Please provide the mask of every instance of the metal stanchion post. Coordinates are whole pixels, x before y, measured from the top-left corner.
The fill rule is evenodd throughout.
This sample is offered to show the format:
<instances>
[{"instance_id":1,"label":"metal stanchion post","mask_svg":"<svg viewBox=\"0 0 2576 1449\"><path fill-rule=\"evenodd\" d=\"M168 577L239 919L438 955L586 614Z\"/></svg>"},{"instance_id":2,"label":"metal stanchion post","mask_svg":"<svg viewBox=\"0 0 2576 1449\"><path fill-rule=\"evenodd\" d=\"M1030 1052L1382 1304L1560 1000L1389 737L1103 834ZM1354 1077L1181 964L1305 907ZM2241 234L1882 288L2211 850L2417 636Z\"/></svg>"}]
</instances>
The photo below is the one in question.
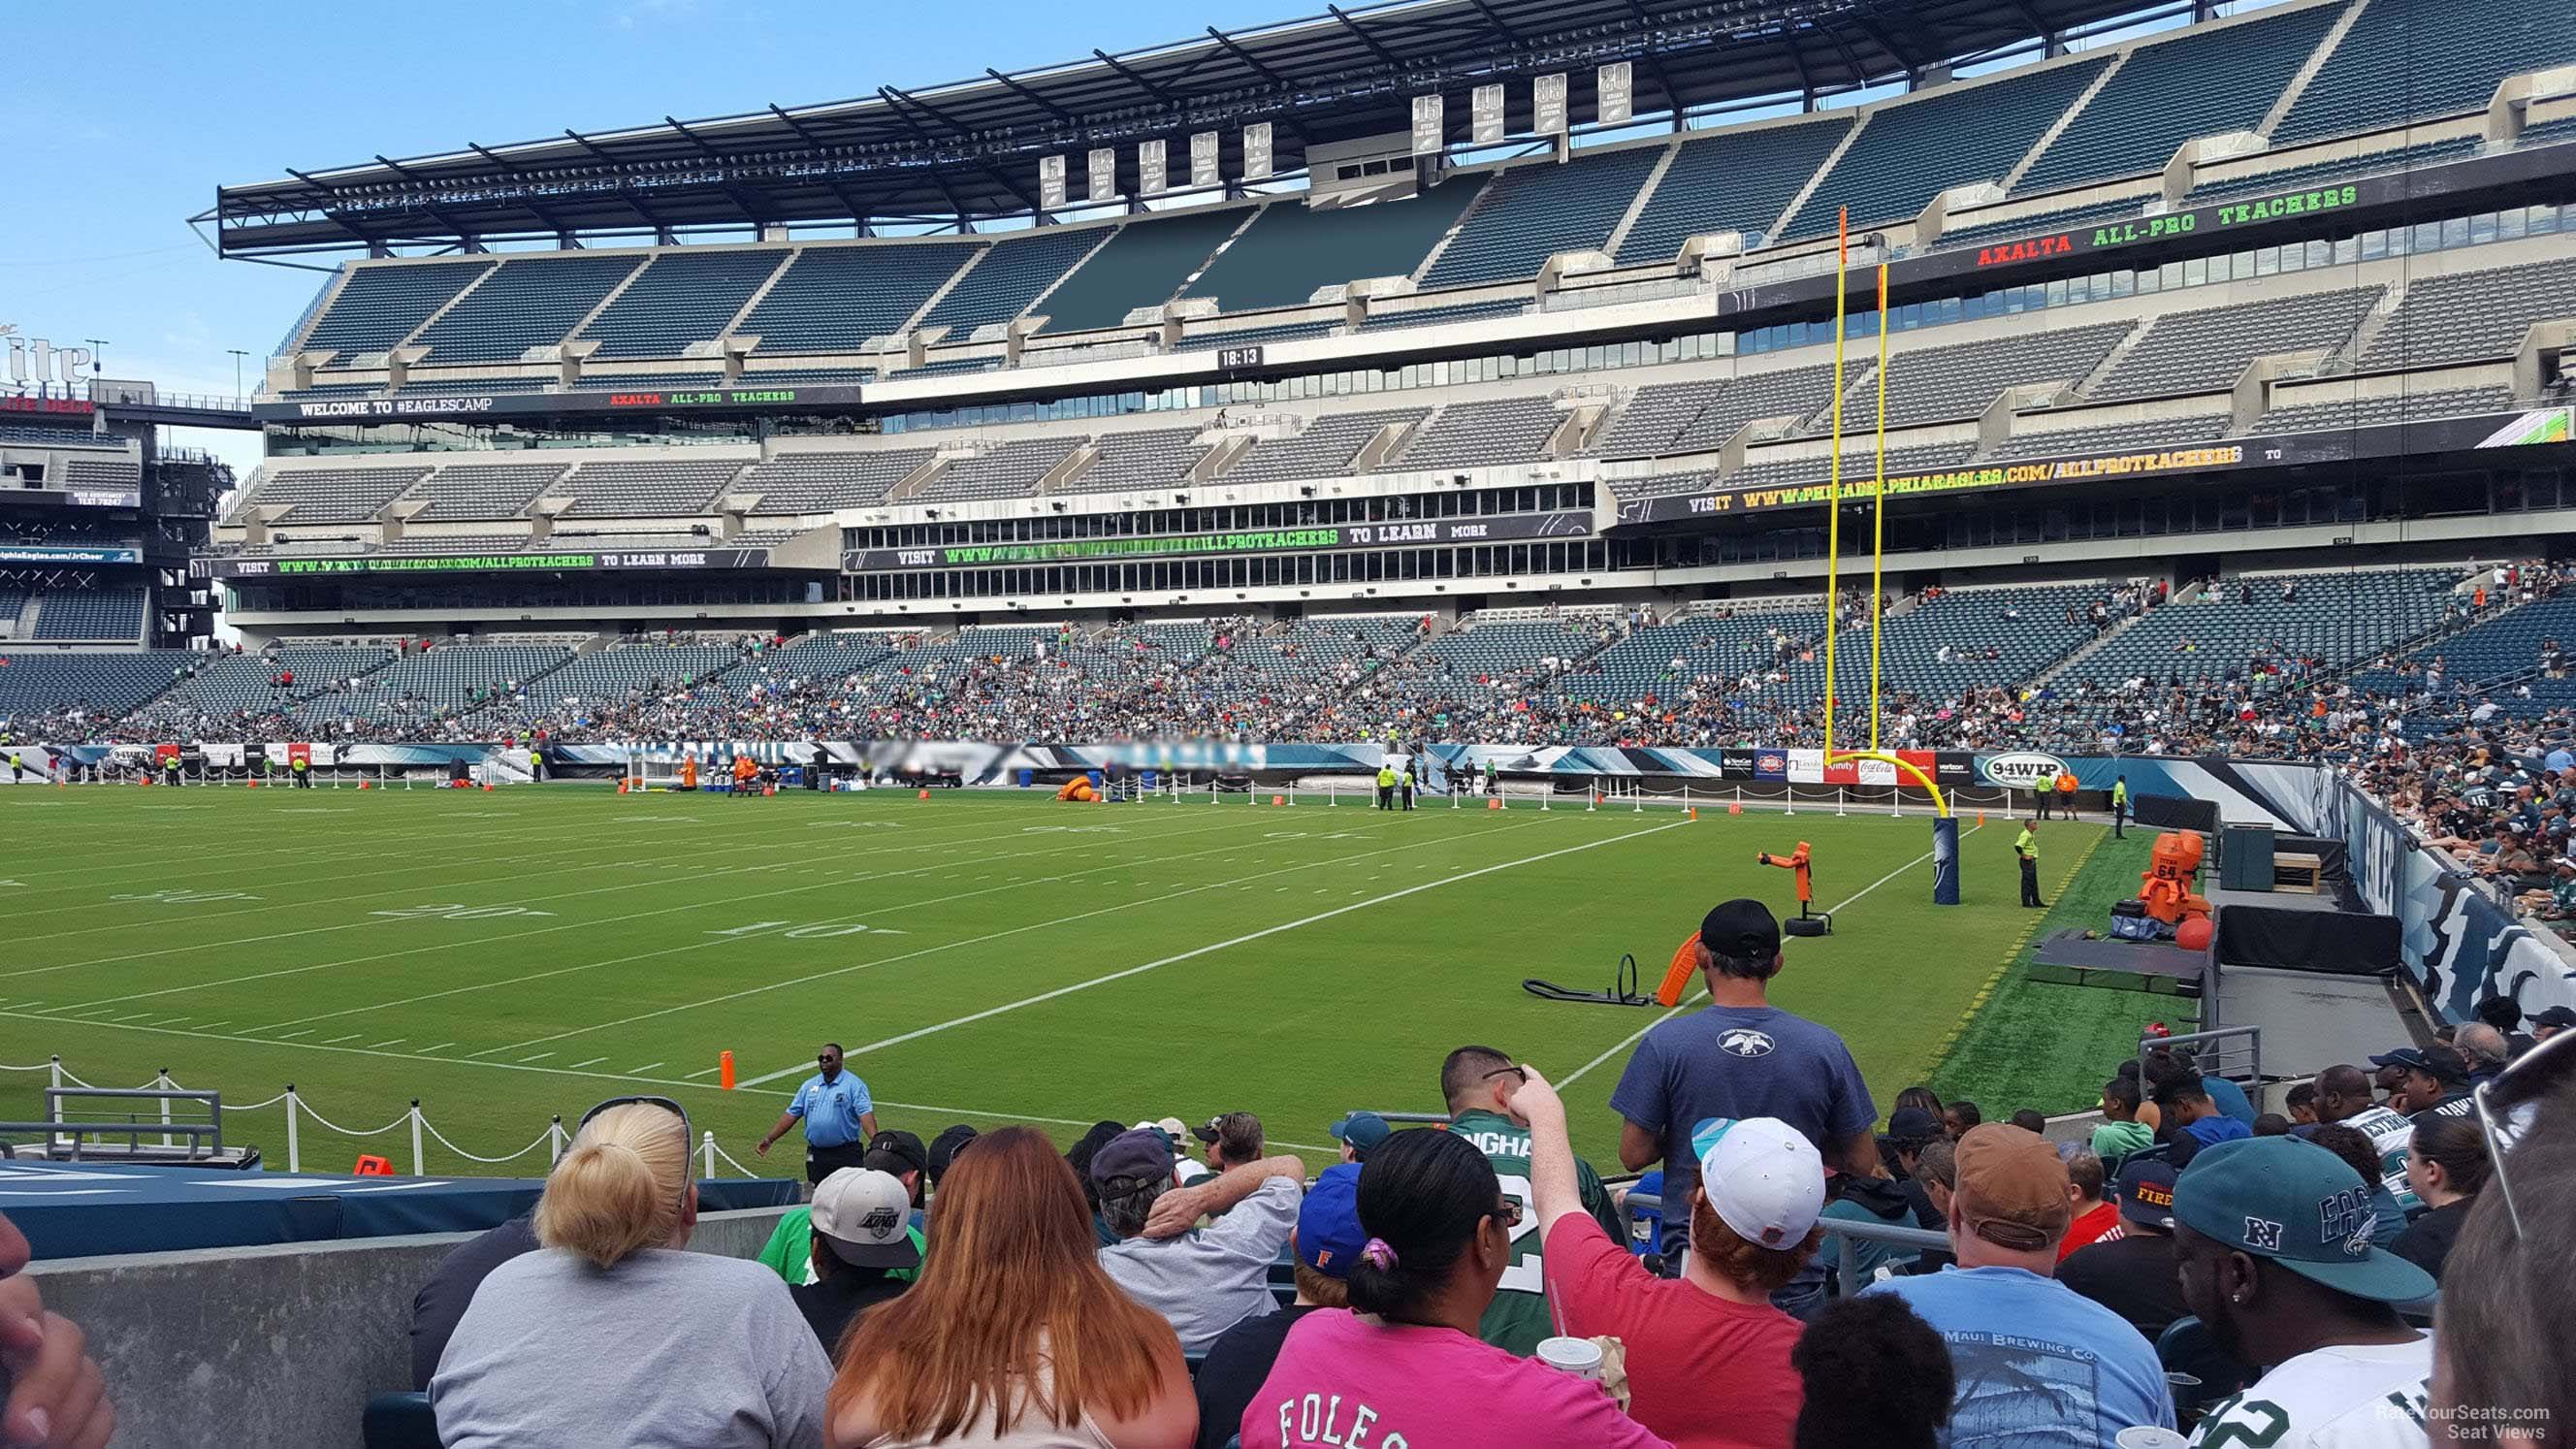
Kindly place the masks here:
<instances>
[{"instance_id":1,"label":"metal stanchion post","mask_svg":"<svg viewBox=\"0 0 2576 1449\"><path fill-rule=\"evenodd\" d=\"M286 1088L285 1101L286 1131L288 1166L290 1173L300 1171L300 1157L298 1111L300 1102L293 1084L289 1083Z\"/></svg>"},{"instance_id":2,"label":"metal stanchion post","mask_svg":"<svg viewBox=\"0 0 2576 1449\"><path fill-rule=\"evenodd\" d=\"M425 1163L423 1151L423 1120L419 1099L413 1099L410 1108L410 1130L413 1176L425 1176Z\"/></svg>"}]
</instances>

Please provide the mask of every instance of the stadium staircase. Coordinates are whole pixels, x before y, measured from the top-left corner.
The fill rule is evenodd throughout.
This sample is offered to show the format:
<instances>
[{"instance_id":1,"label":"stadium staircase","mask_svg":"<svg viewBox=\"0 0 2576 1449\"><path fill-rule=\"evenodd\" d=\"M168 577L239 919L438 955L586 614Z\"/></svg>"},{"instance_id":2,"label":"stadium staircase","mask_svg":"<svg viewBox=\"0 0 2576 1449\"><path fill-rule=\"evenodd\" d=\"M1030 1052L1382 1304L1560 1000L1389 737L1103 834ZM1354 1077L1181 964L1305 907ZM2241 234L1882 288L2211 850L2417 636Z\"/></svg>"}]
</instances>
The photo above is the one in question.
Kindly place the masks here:
<instances>
[{"instance_id":1,"label":"stadium staircase","mask_svg":"<svg viewBox=\"0 0 2576 1449\"><path fill-rule=\"evenodd\" d=\"M2286 85L2255 129L2257 133L2267 138L2274 134L2282 122L2342 43L2372 0L2351 0L2306 61Z\"/></svg>"}]
</instances>

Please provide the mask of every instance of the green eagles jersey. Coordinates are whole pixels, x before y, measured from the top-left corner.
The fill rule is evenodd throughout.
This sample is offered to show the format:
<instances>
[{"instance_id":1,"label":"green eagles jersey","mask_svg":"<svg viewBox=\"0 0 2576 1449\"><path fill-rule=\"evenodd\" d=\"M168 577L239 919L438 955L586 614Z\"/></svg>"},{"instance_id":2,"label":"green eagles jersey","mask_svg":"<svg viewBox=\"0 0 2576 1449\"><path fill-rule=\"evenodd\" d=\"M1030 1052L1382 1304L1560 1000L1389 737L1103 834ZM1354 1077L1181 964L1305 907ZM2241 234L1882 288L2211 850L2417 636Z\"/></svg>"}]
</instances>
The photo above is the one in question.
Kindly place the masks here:
<instances>
[{"instance_id":1,"label":"green eagles jersey","mask_svg":"<svg viewBox=\"0 0 2576 1449\"><path fill-rule=\"evenodd\" d=\"M798 1206L784 1214L768 1241L756 1255L756 1260L779 1274L782 1279L793 1286L815 1282L810 1260L811 1232L811 1206ZM917 1278L918 1269L893 1269L884 1275L890 1280L910 1282ZM920 1227L910 1227L907 1234L916 1252L925 1251L926 1241Z\"/></svg>"},{"instance_id":2,"label":"green eagles jersey","mask_svg":"<svg viewBox=\"0 0 2576 1449\"><path fill-rule=\"evenodd\" d=\"M1544 1293L1541 1240L1531 1196L1529 1131L1505 1117L1488 1111L1470 1111L1453 1120L1448 1130L1464 1136L1485 1153L1500 1179L1504 1196L1523 1205L1524 1220L1511 1230L1511 1260L1501 1278L1497 1294L1480 1322L1480 1337L1488 1343L1525 1357L1554 1332ZM1616 1241L1625 1241L1606 1191L1593 1168L1578 1157L1576 1168L1581 1203Z\"/></svg>"}]
</instances>

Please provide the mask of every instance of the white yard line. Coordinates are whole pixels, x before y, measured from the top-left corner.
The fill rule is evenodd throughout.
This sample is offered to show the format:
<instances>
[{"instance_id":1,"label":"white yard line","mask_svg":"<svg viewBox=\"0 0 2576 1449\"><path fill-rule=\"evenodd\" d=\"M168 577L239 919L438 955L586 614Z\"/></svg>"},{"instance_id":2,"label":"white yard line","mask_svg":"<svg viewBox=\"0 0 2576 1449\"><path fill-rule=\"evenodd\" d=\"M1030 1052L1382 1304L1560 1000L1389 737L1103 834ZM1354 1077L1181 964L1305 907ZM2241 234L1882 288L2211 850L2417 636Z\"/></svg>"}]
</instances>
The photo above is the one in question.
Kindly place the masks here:
<instances>
[{"instance_id":1,"label":"white yard line","mask_svg":"<svg viewBox=\"0 0 2576 1449\"><path fill-rule=\"evenodd\" d=\"M551 926L479 936L469 936L369 955L254 973L224 979L192 982L170 987L101 999L96 1003L106 1008L127 1001L224 988L277 977L298 975L449 950L483 947L502 947L536 936L576 930L587 930L602 926L696 910L711 909L862 882L872 883L946 870L944 864L903 870L839 877L811 884L743 895L733 895L624 914L593 921L569 921ZM259 937L233 941L201 942L189 947L170 949L220 952L255 942L352 927L341 926L286 933L276 937ZM401 1004L471 990L535 980L587 966L513 978L509 981L486 983L475 987L459 988L393 1003L379 1003L378 1006ZM1087 845L1061 845L1038 850L1017 852L993 858L1008 859L1057 854L1092 848ZM377 1007L363 1007L295 1019L301 1021L319 1021ZM669 884L737 872L717 871L672 878L654 883ZM82 962L63 966L40 968L8 974L28 975L102 962ZM1173 837L1195 834L1226 827L1219 825L1167 833ZM594 966L620 964L640 956L590 964ZM144 955L170 954L166 952L151 952ZM993 889L1002 890L1013 888L1007 885ZM557 899L553 897L540 897L536 899Z\"/></svg>"},{"instance_id":2,"label":"white yard line","mask_svg":"<svg viewBox=\"0 0 2576 1449\"><path fill-rule=\"evenodd\" d=\"M1587 1075L1612 1057L1626 1050L1656 1026L1690 1008L1707 994L1704 986L1689 995L1678 1005L1665 1012L1555 1083L1560 1091ZM1932 853L1928 851L1878 879L1830 909L1829 913L1842 911L1930 858ZM1984 826L1971 826L1964 834L1974 834Z\"/></svg>"},{"instance_id":3,"label":"white yard line","mask_svg":"<svg viewBox=\"0 0 2576 1449\"><path fill-rule=\"evenodd\" d=\"M563 899L657 886L682 881L766 871L776 867L763 863L730 867L683 876L624 881L617 884L500 903L515 904ZM326 903L289 901L203 914L189 918L196 923L243 915L274 915L279 908L312 908ZM10 972L6 976L24 976L77 967L142 959L194 948L182 947ZM515 870L442 882L440 890L465 890L492 884L512 885L525 875L523 871ZM221 945L249 944L357 928L374 923L364 918L351 922L214 944ZM817 858L830 861L845 861L878 855L906 853L908 846L889 844L832 851ZM410 885L381 891L334 897L326 904L341 905L363 901L416 896L421 892ZM132 929L129 921L14 938L16 944L104 931ZM559 858L556 852L537 852L524 855L491 858L491 862ZM619 868L619 861L565 867L569 873ZM600 847L620 851L633 849L629 842Z\"/></svg>"},{"instance_id":4,"label":"white yard line","mask_svg":"<svg viewBox=\"0 0 2576 1449\"><path fill-rule=\"evenodd\" d=\"M544 979L611 966L632 964L636 962L685 952L719 948L723 941L691 940L671 946L609 960L577 964L497 981L471 984L396 1000L342 1009L296 1020L321 1020L363 1012L389 1009L452 996L490 990L506 989ZM1053 876L1011 881L983 889L905 902L875 904L864 913L878 916L997 893L1016 891L1032 885L1046 884L1075 879L1118 867L1098 866ZM470 1054L476 1056L496 1055L517 1048L538 1045L629 1021L645 1019L638 1017L591 1027L586 1027L506 1044ZM1220 846L1204 850L1154 858L1146 863L1157 865L1197 858L1228 847ZM917 952L902 954L866 965L884 964L948 947L933 947ZM896 875L921 873L942 869L938 867L926 867L919 871L892 873L877 879L891 879ZM849 917L832 917L818 924L845 924ZM735 897L715 904L731 904L759 897ZM1293 869L1309 869L1312 864L1301 864ZM1194 834L1202 832L1191 830L1175 834ZM654 1011L647 1016L666 1014ZM1032 854L1049 854L1058 852L1049 851ZM1103 912L1092 912L1085 915L1097 915Z\"/></svg>"},{"instance_id":5,"label":"white yard line","mask_svg":"<svg viewBox=\"0 0 2576 1449\"><path fill-rule=\"evenodd\" d=\"M846 1055L865 1055L1182 962L1422 893L1494 873L1649 836L1692 823L1685 819L1462 872L1355 902L1034 995L851 1049ZM802 1070L798 1066L754 1077L741 1085L758 1086Z\"/></svg>"},{"instance_id":6,"label":"white yard line","mask_svg":"<svg viewBox=\"0 0 2576 1449\"><path fill-rule=\"evenodd\" d=\"M1237 885L1236 881L1219 881L1008 929L805 976L783 980L514 1044L530 1045L623 1026L685 1011L693 1011L772 991L804 985L956 949L1162 903ZM1339 857L1330 864L1340 864L1374 855L1419 848L1411 842L1377 851ZM1313 870L1317 863L1303 862L1249 878ZM801 1069L801 1065L758 1079L765 1082ZM1474 832L1459 839L1472 839L1496 830Z\"/></svg>"},{"instance_id":7,"label":"white yard line","mask_svg":"<svg viewBox=\"0 0 2576 1449\"><path fill-rule=\"evenodd\" d=\"M596 1065L607 1058L602 1057L596 1057L583 1062L570 1064L567 1070L581 1070Z\"/></svg>"}]
</instances>

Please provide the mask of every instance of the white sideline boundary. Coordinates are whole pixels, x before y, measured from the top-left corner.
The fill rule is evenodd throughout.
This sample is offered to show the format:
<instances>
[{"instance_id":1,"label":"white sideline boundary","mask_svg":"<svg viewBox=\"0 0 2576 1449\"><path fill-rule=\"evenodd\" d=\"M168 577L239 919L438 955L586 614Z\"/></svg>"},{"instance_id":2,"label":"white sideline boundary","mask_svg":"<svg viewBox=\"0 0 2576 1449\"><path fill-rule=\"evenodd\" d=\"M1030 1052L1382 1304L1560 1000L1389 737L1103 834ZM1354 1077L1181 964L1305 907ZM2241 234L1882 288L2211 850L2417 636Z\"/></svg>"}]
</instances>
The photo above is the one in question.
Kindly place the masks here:
<instances>
[{"instance_id":1,"label":"white sideline boundary","mask_svg":"<svg viewBox=\"0 0 2576 1449\"><path fill-rule=\"evenodd\" d=\"M1693 1006L1707 994L1704 984L1681 1002L1553 1084L1561 1091L1596 1069L1613 1056L1625 1051L1655 1027ZM1829 913L1841 911L1929 859L1932 853L1928 851L1878 879L1829 909ZM1971 835L1985 828L1981 823L1962 833Z\"/></svg>"},{"instance_id":2,"label":"white sideline boundary","mask_svg":"<svg viewBox=\"0 0 2576 1449\"><path fill-rule=\"evenodd\" d=\"M877 1041L846 1052L848 1056L865 1055L1151 971L1452 884L1549 859L1642 838L1694 822L1684 819L1488 866L1401 889L1196 948ZM802 1064L748 1079L743 1086L759 1086L803 1070Z\"/></svg>"}]
</instances>

